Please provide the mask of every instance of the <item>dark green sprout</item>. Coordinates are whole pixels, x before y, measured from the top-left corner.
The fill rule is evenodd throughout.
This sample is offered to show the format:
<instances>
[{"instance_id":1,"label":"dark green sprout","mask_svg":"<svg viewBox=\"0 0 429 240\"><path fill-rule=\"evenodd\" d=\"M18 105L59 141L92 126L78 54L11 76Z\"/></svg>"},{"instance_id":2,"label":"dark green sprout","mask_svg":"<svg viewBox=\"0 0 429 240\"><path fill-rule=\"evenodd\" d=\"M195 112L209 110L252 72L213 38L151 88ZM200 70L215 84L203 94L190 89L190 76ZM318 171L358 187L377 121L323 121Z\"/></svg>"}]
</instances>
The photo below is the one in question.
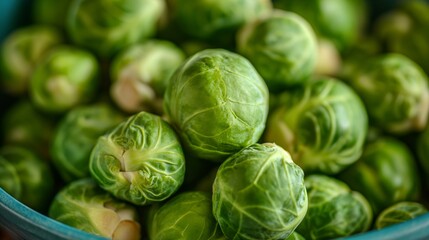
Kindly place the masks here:
<instances>
[{"instance_id":1,"label":"dark green sprout","mask_svg":"<svg viewBox=\"0 0 429 240\"><path fill-rule=\"evenodd\" d=\"M54 193L54 177L49 165L48 162L41 158L35 153L23 147L11 145L3 145L0 150L0 186L13 197L27 206L39 212L44 213L48 208Z\"/></svg>"},{"instance_id":2,"label":"dark green sprout","mask_svg":"<svg viewBox=\"0 0 429 240\"><path fill-rule=\"evenodd\" d=\"M105 103L97 103L99 104L88 105L77 107L70 110L59 123L56 129L51 150L51 154L53 162L62 179L67 182L81 178L90 177L89 166L89 158L92 150L99 137L116 126L126 118L123 115L112 107Z\"/></svg>"}]
</instances>

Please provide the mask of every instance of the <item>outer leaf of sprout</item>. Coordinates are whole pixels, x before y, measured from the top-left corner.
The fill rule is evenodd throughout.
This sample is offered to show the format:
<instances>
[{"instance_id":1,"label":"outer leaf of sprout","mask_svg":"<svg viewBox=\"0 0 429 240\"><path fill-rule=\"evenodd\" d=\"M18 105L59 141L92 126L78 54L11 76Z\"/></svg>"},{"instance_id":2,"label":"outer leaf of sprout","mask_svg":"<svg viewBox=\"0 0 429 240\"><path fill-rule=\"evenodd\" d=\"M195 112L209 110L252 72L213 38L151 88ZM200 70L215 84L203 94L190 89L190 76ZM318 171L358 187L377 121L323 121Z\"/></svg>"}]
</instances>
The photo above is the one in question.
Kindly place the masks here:
<instances>
[{"instance_id":1,"label":"outer leaf of sprout","mask_svg":"<svg viewBox=\"0 0 429 240\"><path fill-rule=\"evenodd\" d=\"M172 127L158 116L145 112L140 112L130 117L108 132L99 138L91 153L89 167L91 174L101 187L121 199L128 201L137 205L146 205L155 202L163 201L176 192L183 182L185 169L184 155L178 138Z\"/></svg>"},{"instance_id":2,"label":"outer leaf of sprout","mask_svg":"<svg viewBox=\"0 0 429 240\"><path fill-rule=\"evenodd\" d=\"M304 183L304 174L301 168L294 163L288 153L280 147L272 143L254 144L244 148L224 161L219 168L213 186L213 213L227 239L286 239L295 229L305 216L307 209L307 195Z\"/></svg>"},{"instance_id":3,"label":"outer leaf of sprout","mask_svg":"<svg viewBox=\"0 0 429 240\"><path fill-rule=\"evenodd\" d=\"M89 169L89 160L90 154L98 138L109 130L117 126L125 117L107 104L99 103L100 104L88 105L74 108L70 110L60 122L56 130L51 151L52 160L63 179L68 182L77 179L90 176Z\"/></svg>"},{"instance_id":4,"label":"outer leaf of sprout","mask_svg":"<svg viewBox=\"0 0 429 240\"><path fill-rule=\"evenodd\" d=\"M134 206L128 203L119 200L103 190L90 178L84 178L73 182L64 187L57 193L49 209L49 217L71 226L90 233L107 237L115 237L122 236L124 228L128 230L127 239L139 239L140 235L140 228L138 212Z\"/></svg>"},{"instance_id":5,"label":"outer leaf of sprout","mask_svg":"<svg viewBox=\"0 0 429 240\"><path fill-rule=\"evenodd\" d=\"M214 218L212 212L212 205L211 194L207 192L192 191L182 193L169 200L157 209L151 219L149 225L149 238L161 240L176 239L215 240L225 239L220 229L218 224Z\"/></svg>"},{"instance_id":6,"label":"outer leaf of sprout","mask_svg":"<svg viewBox=\"0 0 429 240\"><path fill-rule=\"evenodd\" d=\"M329 174L337 173L357 160L361 155L367 132L368 124L367 114L364 106L358 95L348 86L337 79L327 78L320 79L309 82L302 87L288 91L281 95L276 107L270 116L267 125L266 133L264 137L265 141L275 142L290 152L295 162L308 172L321 172Z\"/></svg>"},{"instance_id":7,"label":"outer leaf of sprout","mask_svg":"<svg viewBox=\"0 0 429 240\"><path fill-rule=\"evenodd\" d=\"M268 114L268 90L266 84L248 60L237 54L221 49L208 49L197 53L188 59L173 75L167 88L164 100L165 113L180 135L184 145L190 153L200 158L216 161L223 161L230 155L238 151L242 148L258 141L265 127L266 118Z\"/></svg>"}]
</instances>

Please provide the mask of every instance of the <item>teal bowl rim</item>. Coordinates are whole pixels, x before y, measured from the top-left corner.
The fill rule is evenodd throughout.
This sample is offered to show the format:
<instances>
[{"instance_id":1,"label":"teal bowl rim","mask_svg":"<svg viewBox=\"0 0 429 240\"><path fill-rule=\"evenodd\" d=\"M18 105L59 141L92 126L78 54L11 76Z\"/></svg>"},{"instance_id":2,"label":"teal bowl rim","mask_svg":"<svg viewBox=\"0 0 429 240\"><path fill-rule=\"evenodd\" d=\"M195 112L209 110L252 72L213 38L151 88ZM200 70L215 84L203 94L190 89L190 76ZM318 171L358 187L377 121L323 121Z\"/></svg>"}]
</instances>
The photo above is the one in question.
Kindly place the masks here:
<instances>
[{"instance_id":1,"label":"teal bowl rim","mask_svg":"<svg viewBox=\"0 0 429 240\"><path fill-rule=\"evenodd\" d=\"M11 196L0 187L0 209L1 213L0 218L0 225L12 233L20 237L28 237L28 235L35 236L45 239L68 239L73 240L77 239L98 240L103 240L108 239L103 237L94 235L72 227L50 218L28 207ZM3 224L6 223L14 223L12 224ZM36 234L40 232L40 236Z\"/></svg>"},{"instance_id":2,"label":"teal bowl rim","mask_svg":"<svg viewBox=\"0 0 429 240\"><path fill-rule=\"evenodd\" d=\"M15 220L14 223L20 223L12 226L5 225L5 227L20 236L25 234L19 234L23 232L34 234L38 232L50 235L56 239L77 239L100 240L108 239L106 238L87 233L81 230L69 226L48 217L26 206L17 200L0 188L0 210L2 210L2 214L0 216L0 224L2 220L8 222ZM429 239L429 213L427 213L405 222L390 226L380 230L373 230L347 237L341 239L354 240L362 240L375 239L379 240L412 239Z\"/></svg>"}]
</instances>

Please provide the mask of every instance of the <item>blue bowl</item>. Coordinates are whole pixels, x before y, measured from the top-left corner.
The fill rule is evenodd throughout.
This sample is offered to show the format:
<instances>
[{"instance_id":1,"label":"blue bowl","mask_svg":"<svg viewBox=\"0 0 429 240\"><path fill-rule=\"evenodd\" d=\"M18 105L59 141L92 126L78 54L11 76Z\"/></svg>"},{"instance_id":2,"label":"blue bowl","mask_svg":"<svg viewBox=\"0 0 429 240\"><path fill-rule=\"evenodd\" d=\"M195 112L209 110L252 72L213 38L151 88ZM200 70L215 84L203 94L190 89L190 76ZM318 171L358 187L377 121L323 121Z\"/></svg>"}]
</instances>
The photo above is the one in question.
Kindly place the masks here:
<instances>
[{"instance_id":1,"label":"blue bowl","mask_svg":"<svg viewBox=\"0 0 429 240\"><path fill-rule=\"evenodd\" d=\"M104 240L105 238L93 235L61 223L35 211L18 201L10 195L0 188L0 225L8 231L13 237L18 239L45 240L75 240L79 239L98 240Z\"/></svg>"}]
</instances>

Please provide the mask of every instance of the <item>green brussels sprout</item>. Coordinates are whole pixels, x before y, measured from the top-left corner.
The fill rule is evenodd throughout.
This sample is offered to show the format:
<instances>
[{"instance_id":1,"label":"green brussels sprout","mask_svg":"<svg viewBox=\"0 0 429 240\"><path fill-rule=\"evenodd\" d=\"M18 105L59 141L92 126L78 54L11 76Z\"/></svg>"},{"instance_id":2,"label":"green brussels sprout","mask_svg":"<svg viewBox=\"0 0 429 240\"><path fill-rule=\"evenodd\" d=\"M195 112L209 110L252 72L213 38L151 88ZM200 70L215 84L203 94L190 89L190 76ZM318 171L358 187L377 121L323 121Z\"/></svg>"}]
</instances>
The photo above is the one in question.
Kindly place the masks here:
<instances>
[{"instance_id":1,"label":"green brussels sprout","mask_svg":"<svg viewBox=\"0 0 429 240\"><path fill-rule=\"evenodd\" d=\"M213 186L213 213L226 237L230 239L286 239L300 223L306 214L307 208L307 195L304 183L304 173L300 167L294 163L289 154L282 148L272 143L256 143L244 148L230 157L220 165Z\"/></svg>"},{"instance_id":2,"label":"green brussels sprout","mask_svg":"<svg viewBox=\"0 0 429 240\"><path fill-rule=\"evenodd\" d=\"M89 169L89 159L92 149L100 136L117 125L124 120L124 116L107 104L103 103L77 107L70 110L59 123L53 139L53 144L51 148L51 154L53 162L60 175L66 182L90 176Z\"/></svg>"},{"instance_id":3,"label":"green brussels sprout","mask_svg":"<svg viewBox=\"0 0 429 240\"><path fill-rule=\"evenodd\" d=\"M215 42L218 44L222 41L228 43L230 37L232 39L238 29L247 22L259 17L270 12L272 9L272 5L270 0L228 0L206 1L184 0L176 0L173 10L174 19L177 23L181 30L190 36L198 39Z\"/></svg>"},{"instance_id":4,"label":"green brussels sprout","mask_svg":"<svg viewBox=\"0 0 429 240\"><path fill-rule=\"evenodd\" d=\"M48 209L48 206L54 193L54 177L47 162L42 159L32 151L20 146L8 145L3 145L0 150L0 188L2 188L12 196L27 206L42 213Z\"/></svg>"},{"instance_id":5,"label":"green brussels sprout","mask_svg":"<svg viewBox=\"0 0 429 240\"><path fill-rule=\"evenodd\" d=\"M221 230L212 213L212 205L211 194L206 192L192 191L190 192L183 192L170 199L165 203L156 209L151 218L148 228L149 239L158 240L181 239L208 240L215 240L226 239L223 235Z\"/></svg>"},{"instance_id":6,"label":"green brussels sprout","mask_svg":"<svg viewBox=\"0 0 429 240\"><path fill-rule=\"evenodd\" d=\"M17 145L25 147L43 157L50 158L49 149L54 133L53 129L56 123L41 112L27 99L21 99L16 102L6 111L2 117L0 126L2 134L2 140L3 144L12 145Z\"/></svg>"},{"instance_id":7,"label":"green brussels sprout","mask_svg":"<svg viewBox=\"0 0 429 240\"><path fill-rule=\"evenodd\" d=\"M97 59L90 53L85 50L72 46L61 46L52 50L41 63L37 66L31 79L30 93L30 97L34 104L40 109L46 112L53 113L62 113L69 110L77 105L86 103L93 99L96 93L98 86L98 77L99 67Z\"/></svg>"},{"instance_id":8,"label":"green brussels sprout","mask_svg":"<svg viewBox=\"0 0 429 240\"><path fill-rule=\"evenodd\" d=\"M396 202L410 200L416 200L420 195L421 190L420 185L420 179L413 155L407 145L399 140L388 137L382 137L366 145L360 159L354 164L342 172L338 177L347 184L350 188L363 194L371 205L374 213L378 213L385 208Z\"/></svg>"},{"instance_id":9,"label":"green brussels sprout","mask_svg":"<svg viewBox=\"0 0 429 240\"><path fill-rule=\"evenodd\" d=\"M315 175L310 175L305 178L305 184L308 196L308 210L306 215L296 230L299 233L306 239L331 239L349 236L358 233L367 231L371 226L373 218L373 214L370 205L363 195L358 192L352 190L343 182L332 177L317 174Z\"/></svg>"},{"instance_id":10,"label":"green brussels sprout","mask_svg":"<svg viewBox=\"0 0 429 240\"><path fill-rule=\"evenodd\" d=\"M273 0L274 4L274 7L285 10L294 12L305 18L311 25L319 37L330 39L341 52L348 48L351 44L355 43L363 32L367 13L366 1L362 0L309 0L305 1L299 0Z\"/></svg>"},{"instance_id":11,"label":"green brussels sprout","mask_svg":"<svg viewBox=\"0 0 429 240\"><path fill-rule=\"evenodd\" d=\"M143 111L131 116L116 127L100 137L98 139L91 153L89 167L92 176L102 188L119 198L130 202L137 205L146 205L156 202L162 201L166 199L176 192L183 182L185 171L185 161L183 152L178 137L170 125L158 116Z\"/></svg>"},{"instance_id":12,"label":"green brussels sprout","mask_svg":"<svg viewBox=\"0 0 429 240\"><path fill-rule=\"evenodd\" d=\"M314 71L316 66L318 49L316 37L311 27L304 18L294 13L281 10L275 10L270 14L266 15L244 25L240 30L237 36L237 51L250 60L266 82L271 92L279 92L290 86L300 85L307 80Z\"/></svg>"},{"instance_id":13,"label":"green brussels sprout","mask_svg":"<svg viewBox=\"0 0 429 240\"><path fill-rule=\"evenodd\" d=\"M377 39L384 46L384 50L390 52L395 52L400 53L410 58L418 64L429 74L429 45L427 44L429 37L429 17L429 5L427 1L402 1L401 3L389 11L384 13L377 18L374 23L374 35Z\"/></svg>"},{"instance_id":14,"label":"green brussels sprout","mask_svg":"<svg viewBox=\"0 0 429 240\"><path fill-rule=\"evenodd\" d=\"M361 155L367 132L368 124L367 114L361 99L349 86L335 78L320 77L312 81L307 82L304 86L284 92L280 97L278 105L270 114L263 139L269 142L275 142L284 148L292 155L292 159L307 172L322 172L326 174L336 174L357 160Z\"/></svg>"},{"instance_id":15,"label":"green brussels sprout","mask_svg":"<svg viewBox=\"0 0 429 240\"><path fill-rule=\"evenodd\" d=\"M63 41L62 36L56 28L50 26L40 25L31 25L25 27L19 28L9 34L1 45L0 54L0 79L2 88L7 92L13 95L22 95L28 91L31 76L36 66L45 56L48 51L59 44Z\"/></svg>"},{"instance_id":16,"label":"green brussels sprout","mask_svg":"<svg viewBox=\"0 0 429 240\"><path fill-rule=\"evenodd\" d=\"M92 178L84 178L72 182L62 188L55 196L50 206L48 214L49 217L68 225L92 234L117 239L137 240L141 237L138 211L134 206L126 202L119 200L100 188Z\"/></svg>"},{"instance_id":17,"label":"green brussels sprout","mask_svg":"<svg viewBox=\"0 0 429 240\"><path fill-rule=\"evenodd\" d=\"M71 38L73 43L88 48L97 55L103 58L109 58L124 48L154 35L156 31L156 26L161 17L165 7L164 1L156 0L116 0L112 1L98 0L75 0L71 5L67 17L66 28Z\"/></svg>"},{"instance_id":18,"label":"green brussels sprout","mask_svg":"<svg viewBox=\"0 0 429 240\"><path fill-rule=\"evenodd\" d=\"M379 55L372 58L366 59L366 61L355 67L356 71L346 79L348 82L361 97L367 109L370 120L375 125L392 134L404 134L409 132L422 130L426 125L429 112L429 97L428 78L420 67L406 56L394 53Z\"/></svg>"},{"instance_id":19,"label":"green brussels sprout","mask_svg":"<svg viewBox=\"0 0 429 240\"><path fill-rule=\"evenodd\" d=\"M41 24L53 25L57 27L62 30L66 29L65 28L66 20L65 16L66 16L71 3L74 0L59 0L61 1L53 0L36 0L32 2L32 18L34 22Z\"/></svg>"},{"instance_id":20,"label":"green brussels sprout","mask_svg":"<svg viewBox=\"0 0 429 240\"><path fill-rule=\"evenodd\" d=\"M182 66L178 68L171 78L164 97L164 110L169 120L179 133L185 147L191 154L203 159L218 161L222 161L232 154L237 152L242 148L258 141L264 130L268 111L268 90L264 81L249 61L240 55L223 49L208 49L199 52L188 58Z\"/></svg>"},{"instance_id":21,"label":"green brussels sprout","mask_svg":"<svg viewBox=\"0 0 429 240\"><path fill-rule=\"evenodd\" d=\"M124 111L134 113L142 110L162 114L162 99L170 77L173 73L182 63L185 59L185 53L173 43L165 40L152 40L142 43L133 45L119 53L114 59L111 67L111 74L112 84L110 90L111 97L118 106Z\"/></svg>"},{"instance_id":22,"label":"green brussels sprout","mask_svg":"<svg viewBox=\"0 0 429 240\"><path fill-rule=\"evenodd\" d=\"M421 215L428 213L428 209L420 203L416 202L409 202L405 201L403 202L399 202L392 205L382 211L376 219L375 224L375 229L381 229L386 227L413 219Z\"/></svg>"}]
</instances>

